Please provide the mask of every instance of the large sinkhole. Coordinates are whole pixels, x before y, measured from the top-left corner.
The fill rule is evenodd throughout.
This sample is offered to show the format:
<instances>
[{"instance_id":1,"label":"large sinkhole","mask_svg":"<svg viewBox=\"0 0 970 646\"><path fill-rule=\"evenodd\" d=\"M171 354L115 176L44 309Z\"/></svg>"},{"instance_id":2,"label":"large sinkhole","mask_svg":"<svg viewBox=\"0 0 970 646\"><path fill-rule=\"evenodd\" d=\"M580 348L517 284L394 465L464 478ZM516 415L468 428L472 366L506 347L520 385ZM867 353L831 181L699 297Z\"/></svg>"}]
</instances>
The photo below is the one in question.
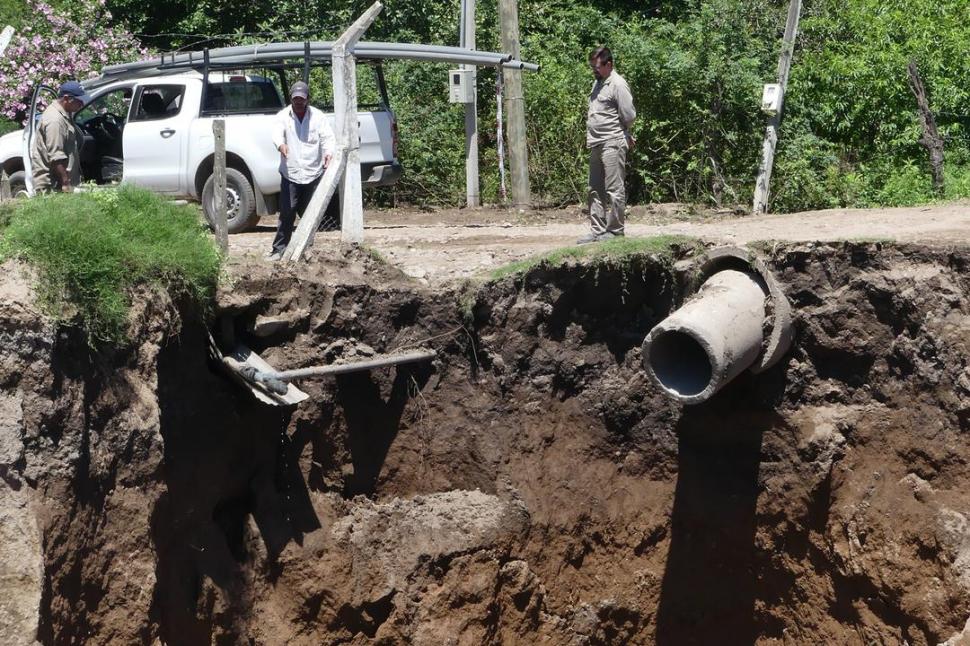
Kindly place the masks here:
<instances>
[{"instance_id":1,"label":"large sinkhole","mask_svg":"<svg viewBox=\"0 0 970 646\"><path fill-rule=\"evenodd\" d=\"M682 265L646 255L600 264L539 268L478 287L420 288L390 271L348 284L319 280L319 266L276 272L248 270L216 310L231 317L231 334L278 369L323 365L414 347L433 347L434 362L299 382L308 399L289 410L260 403L207 359L207 330L193 317L143 320L129 351L94 356L71 334L54 335L9 304L1 305L0 494L0 634L6 643L40 643L291 644L589 643L594 644L942 643L960 634L970 614L970 310L967 251L841 243L774 247L766 259L794 306L795 344L780 363L759 374L743 373L704 403L683 407L645 376L640 346L646 334L682 301ZM653 358L665 380L686 392L702 389L711 378L704 350L674 332Z\"/></svg>"}]
</instances>

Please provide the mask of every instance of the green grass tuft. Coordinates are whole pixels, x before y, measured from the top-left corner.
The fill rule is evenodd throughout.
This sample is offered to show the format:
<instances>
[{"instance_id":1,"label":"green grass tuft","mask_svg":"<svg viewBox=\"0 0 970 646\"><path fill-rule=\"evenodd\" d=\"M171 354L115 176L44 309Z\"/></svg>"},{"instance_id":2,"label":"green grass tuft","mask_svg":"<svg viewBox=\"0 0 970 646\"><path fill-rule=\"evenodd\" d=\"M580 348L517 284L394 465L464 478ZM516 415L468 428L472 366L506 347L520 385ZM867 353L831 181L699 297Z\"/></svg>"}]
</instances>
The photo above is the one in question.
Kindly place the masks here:
<instances>
[{"instance_id":1,"label":"green grass tuft","mask_svg":"<svg viewBox=\"0 0 970 646\"><path fill-rule=\"evenodd\" d=\"M200 303L207 304L214 292L221 269L222 257L201 221L197 209L175 205L144 189L124 186L116 190L105 189L79 194L42 196L5 205L0 217L0 258L19 257L37 267L40 275L39 297L47 312L59 321L78 324L84 329L90 342L122 343L125 337L132 288L143 285L159 287L176 296L187 293Z\"/></svg>"},{"instance_id":2,"label":"green grass tuft","mask_svg":"<svg viewBox=\"0 0 970 646\"><path fill-rule=\"evenodd\" d=\"M496 280L525 273L541 265L552 267L560 266L569 261L581 261L591 263L617 261L633 255L656 254L667 258L672 257L675 247L701 247L699 241L688 236L670 235L662 235L646 238L623 237L581 246L573 246L555 250L546 254L515 262L495 269L489 275L492 280Z\"/></svg>"}]
</instances>

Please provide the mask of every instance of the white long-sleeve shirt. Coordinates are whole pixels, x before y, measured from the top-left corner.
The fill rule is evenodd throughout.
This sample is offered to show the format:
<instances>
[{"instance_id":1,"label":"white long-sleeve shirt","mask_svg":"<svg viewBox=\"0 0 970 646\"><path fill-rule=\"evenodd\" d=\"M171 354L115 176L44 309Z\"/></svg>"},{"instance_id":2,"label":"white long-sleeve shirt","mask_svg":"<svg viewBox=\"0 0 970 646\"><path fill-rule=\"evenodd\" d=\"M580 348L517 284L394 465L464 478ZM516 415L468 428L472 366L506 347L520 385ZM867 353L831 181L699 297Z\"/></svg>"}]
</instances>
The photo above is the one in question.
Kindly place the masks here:
<instances>
[{"instance_id":1,"label":"white long-sleeve shirt","mask_svg":"<svg viewBox=\"0 0 970 646\"><path fill-rule=\"evenodd\" d=\"M272 137L273 142L277 150L284 142L288 148L288 155L280 159L279 172L290 181L297 184L308 184L324 173L324 158L334 153L336 145L335 135L329 122L323 112L308 105L302 120L298 119L289 105L277 114Z\"/></svg>"}]
</instances>

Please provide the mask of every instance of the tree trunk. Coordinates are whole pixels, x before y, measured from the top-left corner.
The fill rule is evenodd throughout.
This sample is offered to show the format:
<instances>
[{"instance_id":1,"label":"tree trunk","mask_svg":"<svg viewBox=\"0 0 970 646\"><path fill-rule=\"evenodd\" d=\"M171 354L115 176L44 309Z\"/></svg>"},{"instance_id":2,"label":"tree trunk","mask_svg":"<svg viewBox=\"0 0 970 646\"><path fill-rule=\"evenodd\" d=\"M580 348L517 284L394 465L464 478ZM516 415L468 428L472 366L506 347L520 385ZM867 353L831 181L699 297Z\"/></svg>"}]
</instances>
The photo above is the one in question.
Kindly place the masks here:
<instances>
[{"instance_id":1,"label":"tree trunk","mask_svg":"<svg viewBox=\"0 0 970 646\"><path fill-rule=\"evenodd\" d=\"M920 144L928 149L934 189L938 195L944 194L944 143L942 138L939 134L934 116L930 109L927 94L915 60L909 62L908 69L908 77L909 85L917 100L923 135L920 140Z\"/></svg>"}]
</instances>

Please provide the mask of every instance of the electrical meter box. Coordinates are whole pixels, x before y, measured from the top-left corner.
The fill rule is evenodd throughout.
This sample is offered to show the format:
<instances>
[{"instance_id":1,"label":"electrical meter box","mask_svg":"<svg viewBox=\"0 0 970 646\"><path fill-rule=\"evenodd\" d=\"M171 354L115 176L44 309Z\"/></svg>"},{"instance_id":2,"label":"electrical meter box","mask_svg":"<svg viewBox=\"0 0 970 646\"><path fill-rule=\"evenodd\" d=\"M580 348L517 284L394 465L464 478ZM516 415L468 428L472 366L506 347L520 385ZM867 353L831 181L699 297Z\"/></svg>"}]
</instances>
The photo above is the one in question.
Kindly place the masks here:
<instances>
[{"instance_id":1,"label":"electrical meter box","mask_svg":"<svg viewBox=\"0 0 970 646\"><path fill-rule=\"evenodd\" d=\"M761 109L765 113L772 116L777 115L781 107L782 99L782 89L780 84L764 84Z\"/></svg>"},{"instance_id":2,"label":"electrical meter box","mask_svg":"<svg viewBox=\"0 0 970 646\"><path fill-rule=\"evenodd\" d=\"M454 69L449 71L449 101L452 103L460 103L464 104L473 103L475 98L474 75L474 70L470 69Z\"/></svg>"}]
</instances>

